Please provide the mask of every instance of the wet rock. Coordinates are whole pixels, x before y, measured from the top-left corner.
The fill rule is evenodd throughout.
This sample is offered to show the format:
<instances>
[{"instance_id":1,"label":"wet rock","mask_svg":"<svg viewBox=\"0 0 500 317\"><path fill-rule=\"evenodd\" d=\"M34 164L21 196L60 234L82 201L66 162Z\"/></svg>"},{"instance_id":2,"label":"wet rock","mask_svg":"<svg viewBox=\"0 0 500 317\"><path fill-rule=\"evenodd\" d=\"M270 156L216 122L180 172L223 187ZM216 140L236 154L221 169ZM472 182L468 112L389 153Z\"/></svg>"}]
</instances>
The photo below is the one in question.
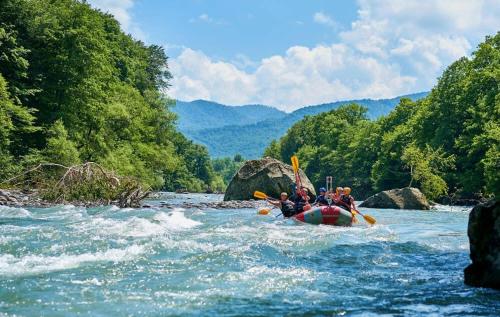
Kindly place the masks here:
<instances>
[{"instance_id":1,"label":"wet rock","mask_svg":"<svg viewBox=\"0 0 500 317\"><path fill-rule=\"evenodd\" d=\"M470 243L470 256L472 263L464 271L464 280L466 284L478 287L486 287L500 289L500 201L496 200L491 200L489 202L475 206L469 215L468 231L468 235Z\"/></svg>"},{"instance_id":2,"label":"wet rock","mask_svg":"<svg viewBox=\"0 0 500 317\"><path fill-rule=\"evenodd\" d=\"M246 162L235 175L228 186L224 197L224 201L239 200L249 200L254 198L253 193L257 190L264 192L272 197L278 197L281 192L286 192L290 194L292 186L295 182L295 178L293 170L291 166L270 157L258 160L251 160ZM309 189L315 197L314 187L303 171L299 171L303 186Z\"/></svg>"},{"instance_id":3,"label":"wet rock","mask_svg":"<svg viewBox=\"0 0 500 317\"><path fill-rule=\"evenodd\" d=\"M390 209L404 209L425 210L429 210L430 206L424 194L423 194L416 188L411 188L407 187L402 189L395 189L381 192L374 195L365 200L359 207Z\"/></svg>"}]
</instances>

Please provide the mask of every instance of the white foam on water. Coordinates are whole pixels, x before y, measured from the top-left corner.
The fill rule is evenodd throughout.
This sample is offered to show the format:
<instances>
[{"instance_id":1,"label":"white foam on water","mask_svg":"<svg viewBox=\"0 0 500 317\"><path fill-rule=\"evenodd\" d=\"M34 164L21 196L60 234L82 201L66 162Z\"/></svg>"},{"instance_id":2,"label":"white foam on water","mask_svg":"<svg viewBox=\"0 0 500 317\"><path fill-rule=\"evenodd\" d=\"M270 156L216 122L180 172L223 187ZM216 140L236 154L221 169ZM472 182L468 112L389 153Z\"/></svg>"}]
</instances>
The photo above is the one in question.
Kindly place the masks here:
<instances>
[{"instance_id":1,"label":"white foam on water","mask_svg":"<svg viewBox=\"0 0 500 317\"><path fill-rule=\"evenodd\" d=\"M20 240L22 239L20 237L10 236L6 236L0 235L0 245L6 244L4 245L6 245L13 241Z\"/></svg>"},{"instance_id":2,"label":"white foam on water","mask_svg":"<svg viewBox=\"0 0 500 317\"><path fill-rule=\"evenodd\" d=\"M143 218L136 217L132 217L126 220L118 220L102 218L97 218L92 221L91 227L94 227L99 234L104 235L121 236L132 237L145 237L157 235L164 233L165 229L161 225L153 223L147 219Z\"/></svg>"},{"instance_id":3,"label":"white foam on water","mask_svg":"<svg viewBox=\"0 0 500 317\"><path fill-rule=\"evenodd\" d=\"M72 227L78 232L91 233L94 237L101 236L138 237L137 238L161 235L174 231L190 229L202 223L187 218L182 211L174 210L171 212L159 212L153 215L151 219L133 216L125 219L116 219L97 216L92 218L88 221L79 223L72 224Z\"/></svg>"},{"instance_id":4,"label":"white foam on water","mask_svg":"<svg viewBox=\"0 0 500 317\"><path fill-rule=\"evenodd\" d=\"M472 209L474 207L468 206L454 206L446 205L436 204L432 206L431 210L446 212L469 213Z\"/></svg>"},{"instance_id":5,"label":"white foam on water","mask_svg":"<svg viewBox=\"0 0 500 317\"><path fill-rule=\"evenodd\" d=\"M0 276L18 276L33 275L76 268L85 263L100 262L121 262L135 260L139 255L144 254L146 250L144 246L136 245L132 245L124 249L111 249L101 252L77 254L62 254L57 256L28 255L21 257L16 257L10 254L4 254L0 255Z\"/></svg>"},{"instance_id":6,"label":"white foam on water","mask_svg":"<svg viewBox=\"0 0 500 317\"><path fill-rule=\"evenodd\" d=\"M0 219L3 218L30 218L32 217L32 213L27 210L28 209L14 207L4 206L0 206Z\"/></svg>"},{"instance_id":7,"label":"white foam on water","mask_svg":"<svg viewBox=\"0 0 500 317\"><path fill-rule=\"evenodd\" d=\"M92 285L99 286L103 285L103 282L98 280L97 278L91 278L93 279L79 280L73 280L70 282L74 284L85 285Z\"/></svg>"},{"instance_id":8,"label":"white foam on water","mask_svg":"<svg viewBox=\"0 0 500 317\"><path fill-rule=\"evenodd\" d=\"M165 228L172 230L178 230L189 229L193 228L202 224L203 223L187 218L184 214L183 209L177 208L172 211L168 213L160 212L154 215L153 220L157 221Z\"/></svg>"}]
</instances>

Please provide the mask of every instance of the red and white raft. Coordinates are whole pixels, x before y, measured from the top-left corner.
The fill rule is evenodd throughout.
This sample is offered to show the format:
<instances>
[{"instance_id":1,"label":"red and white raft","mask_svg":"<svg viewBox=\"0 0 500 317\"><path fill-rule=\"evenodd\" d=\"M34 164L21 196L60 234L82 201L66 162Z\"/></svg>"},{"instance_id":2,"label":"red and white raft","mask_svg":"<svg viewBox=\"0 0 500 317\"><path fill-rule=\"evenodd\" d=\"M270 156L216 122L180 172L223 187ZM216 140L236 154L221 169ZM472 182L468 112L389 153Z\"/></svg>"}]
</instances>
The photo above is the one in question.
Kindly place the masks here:
<instances>
[{"instance_id":1,"label":"red and white raft","mask_svg":"<svg viewBox=\"0 0 500 317\"><path fill-rule=\"evenodd\" d=\"M343 209L337 206L322 206L320 207L312 208L311 210L305 211L301 213L294 216L295 219L299 221L311 224L322 224L340 226L351 226L353 221L353 216L350 212Z\"/></svg>"}]
</instances>

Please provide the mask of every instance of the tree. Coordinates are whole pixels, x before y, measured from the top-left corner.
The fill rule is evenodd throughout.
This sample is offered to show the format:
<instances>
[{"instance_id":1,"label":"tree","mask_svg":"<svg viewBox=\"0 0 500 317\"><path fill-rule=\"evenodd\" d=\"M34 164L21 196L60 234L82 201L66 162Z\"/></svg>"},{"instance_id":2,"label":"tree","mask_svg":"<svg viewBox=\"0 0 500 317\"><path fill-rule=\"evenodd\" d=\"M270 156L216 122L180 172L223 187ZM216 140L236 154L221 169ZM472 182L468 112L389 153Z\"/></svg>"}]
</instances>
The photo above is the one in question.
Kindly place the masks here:
<instances>
[{"instance_id":1,"label":"tree","mask_svg":"<svg viewBox=\"0 0 500 317\"><path fill-rule=\"evenodd\" d=\"M49 137L47 140L47 145L43 152L43 154L47 161L52 162L56 162L63 165L67 166L71 166L80 163L79 155L78 151L74 142L68 139L68 134L61 120L57 120L53 125L48 132Z\"/></svg>"},{"instance_id":2,"label":"tree","mask_svg":"<svg viewBox=\"0 0 500 317\"><path fill-rule=\"evenodd\" d=\"M15 166L14 161L30 163L48 159L67 164L79 161L93 161L122 175L134 177L144 185L158 188L202 190L214 182L214 175L206 149L189 141L175 129L176 116L168 109L172 102L164 94L172 77L168 68L167 57L162 47L157 45L146 45L121 31L119 23L110 15L94 9L84 1L70 0L1 0L0 5L0 71L8 85L4 84L2 91L8 103L4 102L0 111L3 121L0 126L2 152L8 151L9 155L2 155L10 167ZM33 129L31 122L36 122L38 129Z\"/></svg>"},{"instance_id":3,"label":"tree","mask_svg":"<svg viewBox=\"0 0 500 317\"><path fill-rule=\"evenodd\" d=\"M434 199L442 195L447 194L448 186L441 176L447 169L452 169L454 165L454 156L446 156L443 149L433 150L428 144L424 150L419 149L415 144L411 144L404 149L401 159L410 170L411 179L408 187L412 186L413 180L419 183L423 193L429 198Z\"/></svg>"}]
</instances>

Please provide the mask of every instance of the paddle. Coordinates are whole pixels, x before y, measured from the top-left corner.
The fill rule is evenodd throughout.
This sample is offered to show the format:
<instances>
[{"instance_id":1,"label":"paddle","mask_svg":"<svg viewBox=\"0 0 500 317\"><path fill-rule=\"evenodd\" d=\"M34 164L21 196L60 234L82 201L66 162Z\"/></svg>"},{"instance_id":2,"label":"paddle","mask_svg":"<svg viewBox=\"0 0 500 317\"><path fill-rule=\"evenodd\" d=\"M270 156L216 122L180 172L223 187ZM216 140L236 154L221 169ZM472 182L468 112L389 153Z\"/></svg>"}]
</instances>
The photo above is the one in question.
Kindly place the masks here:
<instances>
[{"instance_id":1,"label":"paddle","mask_svg":"<svg viewBox=\"0 0 500 317\"><path fill-rule=\"evenodd\" d=\"M365 220L366 221L370 224L373 225L376 223L376 219L369 215L363 215L362 213L355 209L353 209L354 212L360 214Z\"/></svg>"},{"instance_id":2,"label":"paddle","mask_svg":"<svg viewBox=\"0 0 500 317\"><path fill-rule=\"evenodd\" d=\"M254 197L256 198L263 199L268 200L266 199L278 201L278 199L270 197L264 193L259 191L255 191L254 193Z\"/></svg>"},{"instance_id":3,"label":"paddle","mask_svg":"<svg viewBox=\"0 0 500 317\"><path fill-rule=\"evenodd\" d=\"M259 191L255 191L254 193L254 197L261 199L270 200L279 201L279 200L268 196L268 195L264 193ZM259 210L258 213L260 215L266 215L270 213L271 211L272 210L276 208L276 206L271 207L273 208L267 208ZM267 210L267 212L262 211L264 210ZM280 215L279 213L278 216Z\"/></svg>"},{"instance_id":4,"label":"paddle","mask_svg":"<svg viewBox=\"0 0 500 317\"><path fill-rule=\"evenodd\" d=\"M261 208L258 210L258 214L261 215L267 215L271 213L271 212L275 207L270 208L268 207L263 207L265 208Z\"/></svg>"},{"instance_id":5,"label":"paddle","mask_svg":"<svg viewBox=\"0 0 500 317\"><path fill-rule=\"evenodd\" d=\"M366 221L370 224L372 225L376 223L376 219L369 215L363 215L362 213L355 209L349 207L346 203L341 200L339 201L345 206L350 209L352 214L353 214L353 217L355 217L356 213L361 215L364 219Z\"/></svg>"},{"instance_id":6,"label":"paddle","mask_svg":"<svg viewBox=\"0 0 500 317\"><path fill-rule=\"evenodd\" d=\"M308 201L308 199L307 195L303 189L299 172L299 164L298 157L294 155L294 156L291 157L291 161L294 172L296 179L297 188L299 192L302 197L306 202L306 204L304 207L304 211L311 209L311 207Z\"/></svg>"},{"instance_id":7,"label":"paddle","mask_svg":"<svg viewBox=\"0 0 500 317\"><path fill-rule=\"evenodd\" d=\"M299 164L298 157L294 155L294 156L291 157L291 161L294 172L296 178L296 182L298 187L302 192L302 185L299 172Z\"/></svg>"}]
</instances>

